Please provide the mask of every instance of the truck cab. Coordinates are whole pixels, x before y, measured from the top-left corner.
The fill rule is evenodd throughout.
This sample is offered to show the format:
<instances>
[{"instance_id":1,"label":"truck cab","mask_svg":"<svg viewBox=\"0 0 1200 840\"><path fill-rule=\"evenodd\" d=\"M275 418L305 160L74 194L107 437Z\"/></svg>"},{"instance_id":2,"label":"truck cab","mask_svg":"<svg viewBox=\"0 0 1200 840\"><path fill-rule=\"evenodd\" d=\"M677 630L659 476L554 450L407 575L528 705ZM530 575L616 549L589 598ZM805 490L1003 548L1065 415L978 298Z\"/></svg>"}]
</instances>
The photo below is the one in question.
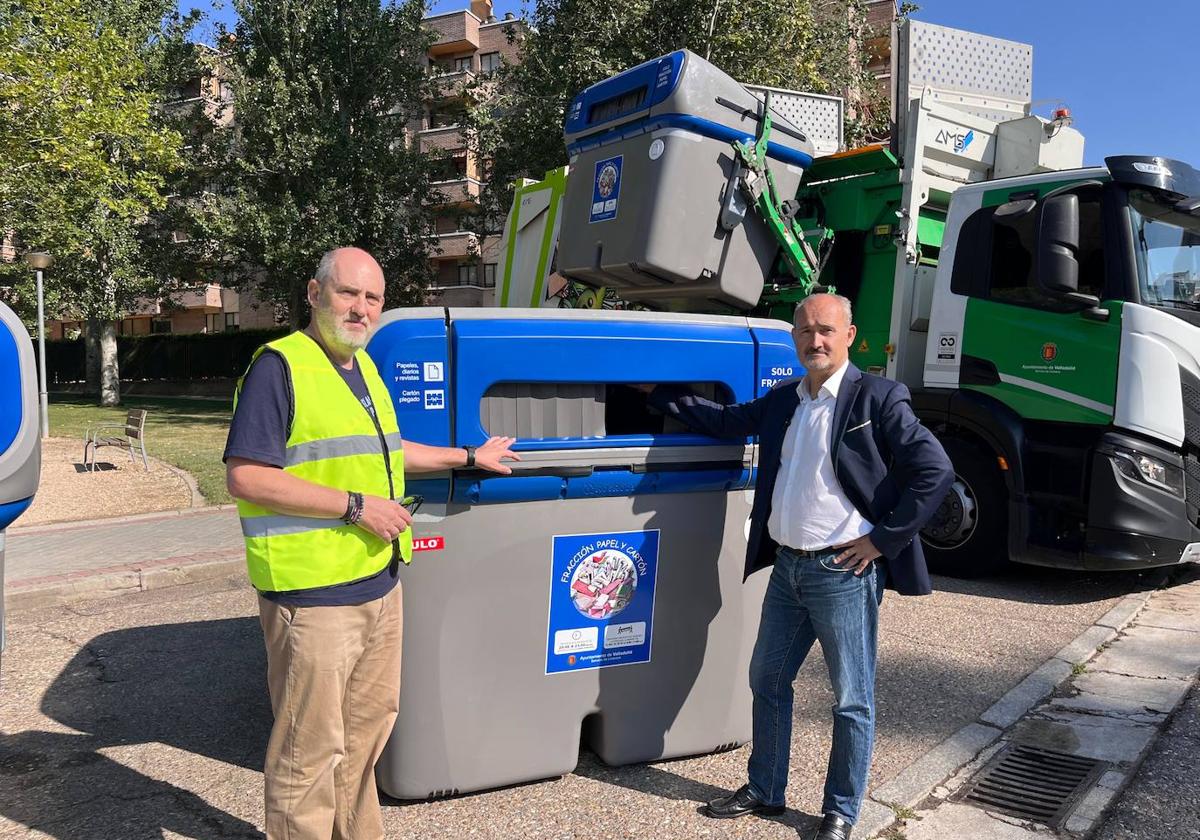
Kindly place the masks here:
<instances>
[{"instance_id":1,"label":"truck cab","mask_svg":"<svg viewBox=\"0 0 1200 840\"><path fill-rule=\"evenodd\" d=\"M1077 568L1135 568L1200 559L1200 393L1200 173L1184 163L1157 157L1109 157L1105 166L991 181L959 187L950 202L930 311L922 386L914 395L920 416L956 449L959 480L926 541L937 559L971 543L990 560L1005 546L1014 561Z\"/></svg>"}]
</instances>

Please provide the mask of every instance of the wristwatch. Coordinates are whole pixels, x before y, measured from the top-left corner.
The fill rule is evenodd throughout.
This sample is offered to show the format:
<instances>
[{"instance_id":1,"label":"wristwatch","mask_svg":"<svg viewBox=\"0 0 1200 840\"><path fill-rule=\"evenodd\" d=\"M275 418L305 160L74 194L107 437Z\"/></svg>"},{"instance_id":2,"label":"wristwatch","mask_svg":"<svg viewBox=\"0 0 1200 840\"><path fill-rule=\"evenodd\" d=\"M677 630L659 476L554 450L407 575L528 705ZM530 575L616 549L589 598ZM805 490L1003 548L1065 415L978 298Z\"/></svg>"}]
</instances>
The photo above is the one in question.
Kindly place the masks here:
<instances>
[{"instance_id":1,"label":"wristwatch","mask_svg":"<svg viewBox=\"0 0 1200 840\"><path fill-rule=\"evenodd\" d=\"M475 466L475 456L476 446L466 445L462 447L466 452L466 462L465 467L470 468Z\"/></svg>"}]
</instances>

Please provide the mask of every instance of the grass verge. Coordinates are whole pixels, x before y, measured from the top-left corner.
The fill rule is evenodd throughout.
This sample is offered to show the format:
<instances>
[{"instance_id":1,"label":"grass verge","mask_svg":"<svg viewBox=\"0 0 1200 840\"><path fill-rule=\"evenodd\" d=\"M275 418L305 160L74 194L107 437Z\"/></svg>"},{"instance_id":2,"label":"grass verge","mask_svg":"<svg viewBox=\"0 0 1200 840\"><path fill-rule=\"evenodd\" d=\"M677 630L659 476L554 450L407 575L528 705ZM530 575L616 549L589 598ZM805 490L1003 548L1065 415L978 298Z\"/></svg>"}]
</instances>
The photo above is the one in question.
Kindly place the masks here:
<instances>
[{"instance_id":1,"label":"grass verge","mask_svg":"<svg viewBox=\"0 0 1200 840\"><path fill-rule=\"evenodd\" d=\"M83 439L85 429L90 425L123 423L128 411L132 409L148 410L145 432L147 453L188 472L194 477L205 500L211 504L229 503L231 498L225 488L225 467L221 460L232 412L231 400L129 396L120 407L108 408L97 406L93 399L63 395L51 395L49 408L51 436Z\"/></svg>"}]
</instances>

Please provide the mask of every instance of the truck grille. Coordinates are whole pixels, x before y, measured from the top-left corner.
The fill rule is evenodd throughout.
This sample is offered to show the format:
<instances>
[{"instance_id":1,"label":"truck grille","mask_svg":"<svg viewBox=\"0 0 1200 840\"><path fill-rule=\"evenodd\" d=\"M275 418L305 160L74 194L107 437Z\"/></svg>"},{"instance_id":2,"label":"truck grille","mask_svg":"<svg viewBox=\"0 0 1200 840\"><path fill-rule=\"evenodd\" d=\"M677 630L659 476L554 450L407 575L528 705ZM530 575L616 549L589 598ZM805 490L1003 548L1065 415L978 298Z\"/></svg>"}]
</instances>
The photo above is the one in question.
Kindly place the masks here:
<instances>
[{"instance_id":1,"label":"truck grille","mask_svg":"<svg viewBox=\"0 0 1200 840\"><path fill-rule=\"evenodd\" d=\"M1200 459L1195 452L1190 452L1185 455L1184 463L1185 467L1186 505L1189 517L1200 528Z\"/></svg>"},{"instance_id":2,"label":"truck grille","mask_svg":"<svg viewBox=\"0 0 1200 840\"><path fill-rule=\"evenodd\" d=\"M1200 379L1184 368L1180 367L1181 394L1184 419L1185 442L1184 447L1185 483L1185 498L1189 517L1200 527Z\"/></svg>"},{"instance_id":3,"label":"truck grille","mask_svg":"<svg viewBox=\"0 0 1200 840\"><path fill-rule=\"evenodd\" d=\"M1185 438L1189 449L1196 453L1200 453L1200 379L1181 367L1180 375L1185 432Z\"/></svg>"}]
</instances>

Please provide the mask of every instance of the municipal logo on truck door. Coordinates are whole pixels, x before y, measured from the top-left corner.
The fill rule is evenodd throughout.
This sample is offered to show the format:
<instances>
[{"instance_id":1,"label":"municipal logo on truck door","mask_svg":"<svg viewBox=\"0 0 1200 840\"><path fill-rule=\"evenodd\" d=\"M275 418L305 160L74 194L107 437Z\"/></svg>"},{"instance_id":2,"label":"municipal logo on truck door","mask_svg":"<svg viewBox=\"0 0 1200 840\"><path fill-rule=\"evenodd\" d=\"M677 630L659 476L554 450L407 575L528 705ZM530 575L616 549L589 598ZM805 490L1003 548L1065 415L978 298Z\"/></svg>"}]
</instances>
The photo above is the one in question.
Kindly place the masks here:
<instances>
[{"instance_id":1,"label":"municipal logo on truck door","mask_svg":"<svg viewBox=\"0 0 1200 840\"><path fill-rule=\"evenodd\" d=\"M1058 349L1056 344L1052 342L1047 342L1042 345L1041 352L1041 358L1046 362L1051 362L1058 356Z\"/></svg>"},{"instance_id":2,"label":"municipal logo on truck door","mask_svg":"<svg viewBox=\"0 0 1200 840\"><path fill-rule=\"evenodd\" d=\"M617 216L623 159L623 155L596 162L592 204L589 222L599 222L613 219Z\"/></svg>"}]
</instances>

